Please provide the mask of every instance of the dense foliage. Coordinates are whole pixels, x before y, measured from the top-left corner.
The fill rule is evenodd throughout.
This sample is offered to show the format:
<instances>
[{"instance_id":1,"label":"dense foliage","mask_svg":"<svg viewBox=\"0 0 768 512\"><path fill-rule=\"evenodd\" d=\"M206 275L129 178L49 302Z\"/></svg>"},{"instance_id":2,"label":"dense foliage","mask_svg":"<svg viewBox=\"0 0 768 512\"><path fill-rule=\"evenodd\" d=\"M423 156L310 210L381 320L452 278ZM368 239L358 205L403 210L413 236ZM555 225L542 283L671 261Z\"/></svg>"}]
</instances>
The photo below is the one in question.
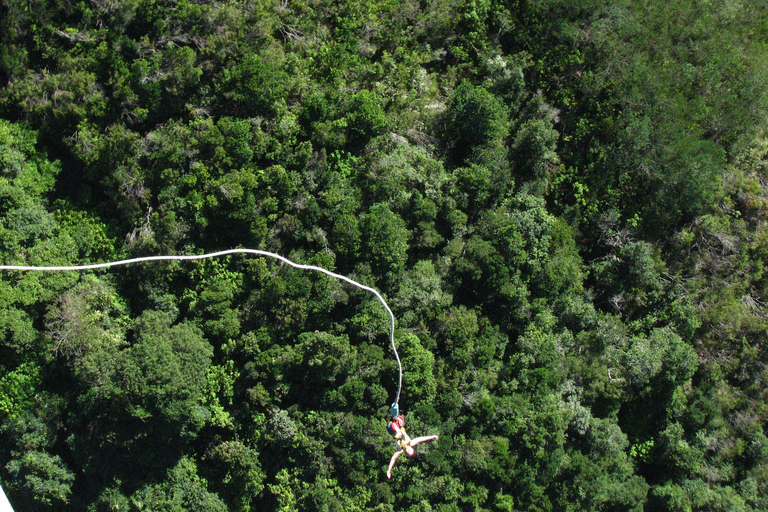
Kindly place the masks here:
<instances>
[{"instance_id":1,"label":"dense foliage","mask_svg":"<svg viewBox=\"0 0 768 512\"><path fill-rule=\"evenodd\" d=\"M411 435L440 434L415 460L400 460L388 482L383 472L395 447L384 428L396 384L396 367L388 346L388 318L376 298L328 277L245 255L183 263L167 262L80 273L3 272L0 276L0 481L17 510L189 510L570 511L581 510L768 511L768 347L768 216L768 142L765 123L768 76L768 8L759 0L377 0L126 1L54 2L2 0L0 9L0 261L5 264L81 264L149 254L195 254L233 247L259 248L349 276L381 291L395 312L405 375L401 405Z\"/></svg>"}]
</instances>

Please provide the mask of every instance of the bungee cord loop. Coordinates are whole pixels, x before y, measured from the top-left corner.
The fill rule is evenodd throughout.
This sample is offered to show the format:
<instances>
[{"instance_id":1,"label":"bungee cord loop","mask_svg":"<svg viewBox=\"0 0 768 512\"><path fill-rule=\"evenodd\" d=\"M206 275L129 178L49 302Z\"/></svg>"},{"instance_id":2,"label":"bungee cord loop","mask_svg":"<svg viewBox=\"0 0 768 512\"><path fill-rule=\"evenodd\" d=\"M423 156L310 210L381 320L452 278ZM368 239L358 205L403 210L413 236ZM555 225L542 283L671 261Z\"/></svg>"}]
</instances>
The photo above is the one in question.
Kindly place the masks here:
<instances>
[{"instance_id":1,"label":"bungee cord loop","mask_svg":"<svg viewBox=\"0 0 768 512\"><path fill-rule=\"evenodd\" d=\"M390 343L398 368L398 384L395 399L391 406L390 413L394 416L398 414L399 408L399 400L402 387L402 378L403 374L401 361L394 341L395 321L394 314L380 293L375 289L358 282L350 278L330 271L318 266L296 263L278 254L262 250L242 248L237 248L196 255L166 255L139 257L115 261L83 265L57 266L0 265L0 270L31 271L73 271L92 270L127 265L144 262L163 261L174 260L179 261L198 260L234 254L246 254L271 257L297 269L317 271L371 293L379 300L386 310L390 317Z\"/></svg>"}]
</instances>

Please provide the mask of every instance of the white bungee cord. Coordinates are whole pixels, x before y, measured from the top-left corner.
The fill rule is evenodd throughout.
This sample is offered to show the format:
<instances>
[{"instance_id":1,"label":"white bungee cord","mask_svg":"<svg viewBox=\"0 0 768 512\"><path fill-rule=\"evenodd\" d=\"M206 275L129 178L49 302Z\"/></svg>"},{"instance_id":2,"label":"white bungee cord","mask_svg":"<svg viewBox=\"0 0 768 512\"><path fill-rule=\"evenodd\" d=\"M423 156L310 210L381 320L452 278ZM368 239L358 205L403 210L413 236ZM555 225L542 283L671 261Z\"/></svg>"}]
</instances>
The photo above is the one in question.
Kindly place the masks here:
<instances>
[{"instance_id":1,"label":"white bungee cord","mask_svg":"<svg viewBox=\"0 0 768 512\"><path fill-rule=\"evenodd\" d=\"M317 266L296 263L280 255L267 251L244 248L231 249L197 255L166 255L139 257L115 261L83 265L59 266L0 265L0 270L27 271L42 271L46 272L63 271L78 271L99 269L145 262L176 260L186 261L191 260L198 260L223 256L233 254L248 254L275 258L286 264L298 269L317 271L350 284L356 287L371 293L379 300L386 310L390 317L390 344L398 366L398 387L391 410L397 413L402 383L403 374L401 361L397 351L394 338L395 324L395 316L381 294L374 288L364 285L350 278Z\"/></svg>"}]
</instances>

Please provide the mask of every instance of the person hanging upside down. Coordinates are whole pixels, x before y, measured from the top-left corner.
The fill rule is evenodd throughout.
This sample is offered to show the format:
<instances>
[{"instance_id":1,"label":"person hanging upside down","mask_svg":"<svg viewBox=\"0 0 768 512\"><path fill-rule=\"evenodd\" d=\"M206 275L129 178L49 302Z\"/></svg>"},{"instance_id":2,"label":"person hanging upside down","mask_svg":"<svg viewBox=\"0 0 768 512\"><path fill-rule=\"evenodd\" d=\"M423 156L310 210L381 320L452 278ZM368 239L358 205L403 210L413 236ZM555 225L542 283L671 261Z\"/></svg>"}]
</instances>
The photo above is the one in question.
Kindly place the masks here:
<instances>
[{"instance_id":1,"label":"person hanging upside down","mask_svg":"<svg viewBox=\"0 0 768 512\"><path fill-rule=\"evenodd\" d=\"M412 458L416 456L416 451L415 447L422 442L437 440L439 437L436 435L418 437L412 440L404 429L405 417L399 413L387 424L387 430L397 442L400 449L394 453L391 459L386 473L388 478L391 479L391 472L397 460L403 453Z\"/></svg>"}]
</instances>

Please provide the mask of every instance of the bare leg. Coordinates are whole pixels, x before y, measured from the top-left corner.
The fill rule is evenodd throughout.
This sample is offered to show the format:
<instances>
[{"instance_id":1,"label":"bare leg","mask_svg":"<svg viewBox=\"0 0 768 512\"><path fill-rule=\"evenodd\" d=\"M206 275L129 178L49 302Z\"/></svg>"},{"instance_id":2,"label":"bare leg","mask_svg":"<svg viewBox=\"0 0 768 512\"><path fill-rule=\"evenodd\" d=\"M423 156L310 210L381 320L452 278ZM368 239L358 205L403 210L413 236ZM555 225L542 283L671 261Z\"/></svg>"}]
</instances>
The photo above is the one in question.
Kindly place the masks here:
<instances>
[{"instance_id":1,"label":"bare leg","mask_svg":"<svg viewBox=\"0 0 768 512\"><path fill-rule=\"evenodd\" d=\"M386 474L388 479L391 479L391 471L393 468L399 456L405 451L401 450L398 450L400 451L395 452L392 457Z\"/></svg>"},{"instance_id":2,"label":"bare leg","mask_svg":"<svg viewBox=\"0 0 768 512\"><path fill-rule=\"evenodd\" d=\"M410 444L411 446L415 446L423 442L436 440L440 437L436 435L431 435L433 436L426 436L418 437L414 439L412 439Z\"/></svg>"}]
</instances>

